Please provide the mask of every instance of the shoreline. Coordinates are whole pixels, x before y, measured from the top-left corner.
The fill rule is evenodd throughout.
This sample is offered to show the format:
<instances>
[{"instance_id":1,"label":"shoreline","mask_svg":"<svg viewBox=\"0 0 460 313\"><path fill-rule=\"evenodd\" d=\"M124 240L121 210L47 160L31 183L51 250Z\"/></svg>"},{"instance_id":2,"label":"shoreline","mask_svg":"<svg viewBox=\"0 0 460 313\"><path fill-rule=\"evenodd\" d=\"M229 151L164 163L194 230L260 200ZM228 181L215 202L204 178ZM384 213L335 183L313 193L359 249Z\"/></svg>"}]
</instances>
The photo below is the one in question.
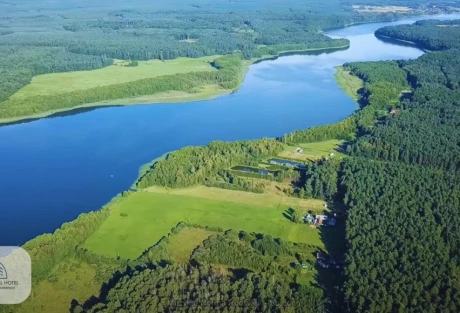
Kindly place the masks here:
<instances>
[{"instance_id":1,"label":"shoreline","mask_svg":"<svg viewBox=\"0 0 460 313\"><path fill-rule=\"evenodd\" d=\"M276 55L265 55L261 57L248 60L242 60L242 66L240 79L238 87L231 89L216 88L212 85L201 86L200 89L209 89L196 93L181 92L172 90L151 95L146 95L130 98L125 98L113 100L108 100L99 102L80 105L70 108L66 108L48 111L31 115L7 118L0 118L0 127L29 122L45 118L50 118L61 113L70 112L74 110L85 109L95 109L112 106L142 105L159 104L178 104L197 101L210 101L222 96L228 95L237 91L242 85L251 65L265 61L276 60L277 58L293 54L309 53L310 52L333 51L350 48L350 44L341 46L322 48L314 48L299 50L291 50L281 51Z\"/></svg>"},{"instance_id":2,"label":"shoreline","mask_svg":"<svg viewBox=\"0 0 460 313\"><path fill-rule=\"evenodd\" d=\"M402 16L389 20L383 20L364 22L356 22L348 24L338 27L334 27L326 29L322 31L325 35L328 32L332 31L346 28L354 26L366 24L385 23L390 23L412 18L417 18L430 17L439 15L443 15L458 14L458 12L447 12L441 13L437 12L438 13L425 13L419 14L421 13L416 13L412 14L408 12L406 16Z\"/></svg>"},{"instance_id":3,"label":"shoreline","mask_svg":"<svg viewBox=\"0 0 460 313\"><path fill-rule=\"evenodd\" d=\"M334 78L339 88L346 94L359 106L358 102L360 97L358 91L364 87L364 82L358 77L353 75L342 66L335 66L336 71L334 74Z\"/></svg>"},{"instance_id":4,"label":"shoreline","mask_svg":"<svg viewBox=\"0 0 460 313\"><path fill-rule=\"evenodd\" d=\"M422 47L418 44L414 42L406 40L395 38L383 35L379 35L374 33L375 37L384 41L384 40L391 41L398 43L401 43L409 45L419 49L425 52L433 52L430 50L426 49Z\"/></svg>"}]
</instances>

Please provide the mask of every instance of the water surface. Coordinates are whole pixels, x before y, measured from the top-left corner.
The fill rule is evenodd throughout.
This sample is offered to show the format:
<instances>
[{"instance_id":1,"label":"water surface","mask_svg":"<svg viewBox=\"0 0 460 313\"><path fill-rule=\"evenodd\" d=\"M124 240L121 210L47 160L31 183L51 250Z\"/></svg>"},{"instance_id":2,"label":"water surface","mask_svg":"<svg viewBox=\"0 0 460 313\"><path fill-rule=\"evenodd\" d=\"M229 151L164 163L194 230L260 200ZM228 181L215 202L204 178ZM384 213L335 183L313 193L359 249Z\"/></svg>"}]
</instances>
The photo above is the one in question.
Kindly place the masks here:
<instances>
[{"instance_id":1,"label":"water surface","mask_svg":"<svg viewBox=\"0 0 460 313\"><path fill-rule=\"evenodd\" d=\"M341 91L334 80L335 66L354 61L418 58L423 52L417 48L397 45L380 41L372 35L377 28L387 25L413 22L415 19L389 23L378 23L355 26L329 32L330 37L344 37L350 39L351 47L347 50L317 55L304 55L286 56L252 65L242 86L238 92L209 101L194 102L183 104L161 104L102 108L74 115L67 115L0 127L0 200L1 226L0 245L19 245L40 234L53 231L63 223L74 219L81 213L98 209L118 193L129 188L136 178L141 165L169 151L190 145L203 145L212 140L232 140L279 136L292 131L336 122L348 116L357 109L357 105Z\"/></svg>"}]
</instances>

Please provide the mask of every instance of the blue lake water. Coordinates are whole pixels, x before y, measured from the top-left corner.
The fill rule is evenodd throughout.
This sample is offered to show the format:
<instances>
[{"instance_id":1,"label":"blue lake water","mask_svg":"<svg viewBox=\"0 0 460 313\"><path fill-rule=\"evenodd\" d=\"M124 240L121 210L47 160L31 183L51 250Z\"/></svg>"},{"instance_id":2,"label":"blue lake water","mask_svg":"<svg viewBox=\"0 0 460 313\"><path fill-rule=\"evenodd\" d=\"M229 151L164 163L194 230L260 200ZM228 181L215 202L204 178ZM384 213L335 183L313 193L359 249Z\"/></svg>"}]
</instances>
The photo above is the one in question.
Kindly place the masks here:
<instances>
[{"instance_id":1,"label":"blue lake water","mask_svg":"<svg viewBox=\"0 0 460 313\"><path fill-rule=\"evenodd\" d=\"M279 136L291 131L336 122L349 116L358 106L340 90L334 79L335 66L352 61L418 58L423 52L416 48L385 43L375 38L374 31L380 27L391 24L409 23L418 19L413 19L391 23L379 23L354 26L329 32L330 37L344 37L351 40L351 47L347 50L317 55L302 55L288 56L252 65L240 90L234 94L212 100L182 104L161 104L103 108L80 114L41 119L36 121L0 127L0 203L1 225L0 245L19 245L40 234L53 231L63 223L74 219L81 213L98 209L118 193L129 188L137 176L139 167L169 151L190 145L203 145L212 140L232 140Z\"/></svg>"}]
</instances>

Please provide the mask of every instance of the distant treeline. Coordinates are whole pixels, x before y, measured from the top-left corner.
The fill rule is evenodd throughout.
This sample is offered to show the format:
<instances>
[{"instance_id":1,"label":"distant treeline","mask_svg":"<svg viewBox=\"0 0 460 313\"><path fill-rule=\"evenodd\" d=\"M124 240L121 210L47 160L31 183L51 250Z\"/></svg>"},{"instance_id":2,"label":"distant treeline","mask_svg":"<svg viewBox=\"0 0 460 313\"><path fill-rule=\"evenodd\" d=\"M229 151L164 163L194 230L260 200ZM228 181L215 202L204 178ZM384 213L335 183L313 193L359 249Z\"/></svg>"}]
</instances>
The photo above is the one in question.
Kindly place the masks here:
<instances>
[{"instance_id":1,"label":"distant treeline","mask_svg":"<svg viewBox=\"0 0 460 313\"><path fill-rule=\"evenodd\" d=\"M431 50L445 50L453 48L460 49L460 20L421 20L423 21L418 21L411 25L401 25L384 27L379 29L374 33L378 36L384 36L399 40L409 41L424 49Z\"/></svg>"}]
</instances>

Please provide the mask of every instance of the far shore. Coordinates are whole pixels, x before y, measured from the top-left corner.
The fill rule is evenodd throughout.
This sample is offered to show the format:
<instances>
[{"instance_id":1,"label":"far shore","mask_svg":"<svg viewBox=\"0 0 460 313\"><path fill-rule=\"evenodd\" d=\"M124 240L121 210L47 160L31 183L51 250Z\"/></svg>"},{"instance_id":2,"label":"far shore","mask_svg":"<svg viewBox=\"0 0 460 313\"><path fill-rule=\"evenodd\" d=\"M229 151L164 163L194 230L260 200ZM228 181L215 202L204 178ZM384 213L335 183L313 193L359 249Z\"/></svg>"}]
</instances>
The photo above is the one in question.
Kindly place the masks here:
<instances>
[{"instance_id":1,"label":"far shore","mask_svg":"<svg viewBox=\"0 0 460 313\"><path fill-rule=\"evenodd\" d=\"M209 101L221 96L227 95L235 92L240 88L249 69L250 65L259 62L276 59L286 54L292 54L309 52L345 49L349 47L349 44L343 46L323 48L296 50L288 50L279 52L278 55L266 55L261 57L243 61L243 65L240 82L238 87L233 89L224 89L214 85L202 86L200 92L194 93L181 92L172 90L151 95L145 95L136 97L110 100L85 104L73 107L49 111L32 115L0 119L0 125L17 122L24 120L32 120L49 117L56 114L84 108L111 106L141 105L152 104L178 104L187 102L202 101Z\"/></svg>"},{"instance_id":2,"label":"far shore","mask_svg":"<svg viewBox=\"0 0 460 313\"><path fill-rule=\"evenodd\" d=\"M398 42L410 45L415 47L425 52L431 52L431 50L426 49L422 47L418 44L414 42L406 40L395 38L383 35L379 35L375 34L376 37L379 38L391 41Z\"/></svg>"}]
</instances>

